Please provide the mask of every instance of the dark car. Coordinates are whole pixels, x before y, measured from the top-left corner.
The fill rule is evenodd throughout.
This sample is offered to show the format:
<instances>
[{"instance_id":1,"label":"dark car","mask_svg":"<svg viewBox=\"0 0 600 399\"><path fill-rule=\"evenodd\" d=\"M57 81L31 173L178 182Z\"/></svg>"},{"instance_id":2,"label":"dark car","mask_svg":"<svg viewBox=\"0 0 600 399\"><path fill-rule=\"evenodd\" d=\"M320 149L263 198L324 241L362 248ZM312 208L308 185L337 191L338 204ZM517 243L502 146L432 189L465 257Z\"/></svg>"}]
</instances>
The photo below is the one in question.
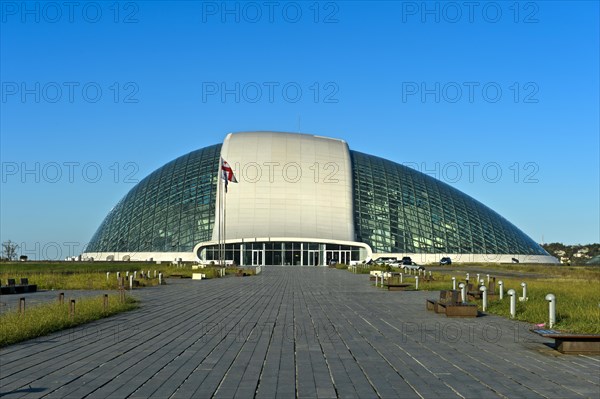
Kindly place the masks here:
<instances>
[{"instance_id":1,"label":"dark car","mask_svg":"<svg viewBox=\"0 0 600 399\"><path fill-rule=\"evenodd\" d=\"M440 261L440 265L450 265L452 262L450 257L442 257Z\"/></svg>"},{"instance_id":2,"label":"dark car","mask_svg":"<svg viewBox=\"0 0 600 399\"><path fill-rule=\"evenodd\" d=\"M412 257L403 257L401 261L402 265L414 265L417 264L413 262L411 258Z\"/></svg>"}]
</instances>

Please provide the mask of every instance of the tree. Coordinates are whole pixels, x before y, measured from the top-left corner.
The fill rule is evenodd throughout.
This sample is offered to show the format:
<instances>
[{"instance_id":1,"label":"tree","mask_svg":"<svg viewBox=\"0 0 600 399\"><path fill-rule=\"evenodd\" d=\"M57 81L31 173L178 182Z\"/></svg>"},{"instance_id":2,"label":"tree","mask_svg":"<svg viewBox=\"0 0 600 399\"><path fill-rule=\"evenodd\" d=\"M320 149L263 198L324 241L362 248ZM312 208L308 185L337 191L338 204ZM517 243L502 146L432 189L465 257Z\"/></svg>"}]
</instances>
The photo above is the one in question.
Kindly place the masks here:
<instances>
[{"instance_id":1,"label":"tree","mask_svg":"<svg viewBox=\"0 0 600 399\"><path fill-rule=\"evenodd\" d=\"M16 259L17 254L17 250L19 247L18 245L10 240L9 240L2 243L2 253L4 258L10 261Z\"/></svg>"}]
</instances>

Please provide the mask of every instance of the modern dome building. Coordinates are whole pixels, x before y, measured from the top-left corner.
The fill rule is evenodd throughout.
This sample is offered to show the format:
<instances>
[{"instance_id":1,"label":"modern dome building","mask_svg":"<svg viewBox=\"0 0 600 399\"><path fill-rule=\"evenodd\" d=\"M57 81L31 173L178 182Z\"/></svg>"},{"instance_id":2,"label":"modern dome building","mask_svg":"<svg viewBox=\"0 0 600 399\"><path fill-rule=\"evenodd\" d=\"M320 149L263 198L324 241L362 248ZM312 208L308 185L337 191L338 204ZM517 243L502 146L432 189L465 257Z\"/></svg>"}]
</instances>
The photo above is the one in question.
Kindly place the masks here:
<instances>
[{"instance_id":1,"label":"modern dome building","mask_svg":"<svg viewBox=\"0 0 600 399\"><path fill-rule=\"evenodd\" d=\"M557 263L556 259L511 223L476 200L440 181L410 168L384 159L350 150L344 140L304 134L269 132L242 132L227 135L223 143L193 151L166 164L139 182L108 214L89 243L83 256L100 260L176 260L209 262L218 259L219 219L221 205L218 174L221 157L231 165L239 184L230 184L225 199L226 259L240 265L326 265L332 260L347 263L387 257L411 256L418 263L437 262L448 255L455 262L511 262L513 258L523 262Z\"/></svg>"}]
</instances>

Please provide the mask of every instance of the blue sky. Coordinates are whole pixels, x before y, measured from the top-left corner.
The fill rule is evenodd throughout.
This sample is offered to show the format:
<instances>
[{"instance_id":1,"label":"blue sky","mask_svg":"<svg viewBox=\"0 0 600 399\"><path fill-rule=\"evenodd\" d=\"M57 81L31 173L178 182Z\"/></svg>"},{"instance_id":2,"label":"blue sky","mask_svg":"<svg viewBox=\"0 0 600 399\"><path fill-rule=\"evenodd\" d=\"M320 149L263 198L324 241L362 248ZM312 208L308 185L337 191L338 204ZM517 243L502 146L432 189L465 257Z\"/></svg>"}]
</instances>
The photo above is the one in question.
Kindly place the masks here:
<instances>
[{"instance_id":1,"label":"blue sky","mask_svg":"<svg viewBox=\"0 0 600 399\"><path fill-rule=\"evenodd\" d=\"M600 241L599 156L599 24L599 2L477 2L470 7L463 2L228 2L152 2L55 2L0 2L1 158L2 164L0 241L15 240L31 258L61 258L81 252L111 207L138 181L163 164L194 149L221 142L228 132L251 130L297 131L346 139L352 148L411 166L449 183L497 211L539 242L589 243Z\"/></svg>"}]
</instances>

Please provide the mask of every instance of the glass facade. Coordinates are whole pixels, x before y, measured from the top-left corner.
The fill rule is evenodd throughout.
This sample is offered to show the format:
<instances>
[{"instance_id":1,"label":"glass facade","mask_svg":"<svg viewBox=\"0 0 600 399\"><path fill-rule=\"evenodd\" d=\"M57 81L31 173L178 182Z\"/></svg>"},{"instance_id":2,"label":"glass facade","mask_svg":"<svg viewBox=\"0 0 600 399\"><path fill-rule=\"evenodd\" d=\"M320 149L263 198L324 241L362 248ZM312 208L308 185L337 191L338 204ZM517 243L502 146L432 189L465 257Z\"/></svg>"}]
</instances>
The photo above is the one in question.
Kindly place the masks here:
<instances>
[{"instance_id":1,"label":"glass facade","mask_svg":"<svg viewBox=\"0 0 600 399\"><path fill-rule=\"evenodd\" d=\"M219 144L188 153L164 165L138 183L109 213L86 248L87 252L190 252L197 243L211 240L214 222L218 171L221 145Z\"/></svg>"},{"instance_id":2,"label":"glass facade","mask_svg":"<svg viewBox=\"0 0 600 399\"><path fill-rule=\"evenodd\" d=\"M354 189L354 205L356 240L370 245L374 252L385 253L501 254L515 254L548 255L539 245L513 225L495 212L467 195L436 179L407 167L384 159L350 150L353 167Z\"/></svg>"},{"instance_id":3,"label":"glass facade","mask_svg":"<svg viewBox=\"0 0 600 399\"><path fill-rule=\"evenodd\" d=\"M237 265L300 265L307 266L328 265L332 263L343 263L348 264L352 261L359 261L361 257L361 247L327 243L303 242L272 242L250 242L226 244L225 257L227 263L232 262ZM202 261L208 262L213 261L218 262L219 256L218 246L213 245L198 249L198 258Z\"/></svg>"},{"instance_id":4,"label":"glass facade","mask_svg":"<svg viewBox=\"0 0 600 399\"><path fill-rule=\"evenodd\" d=\"M538 244L505 219L479 202L446 184L429 176L402 165L384 159L350 150L352 166L355 235L354 240L369 245L374 253L475 254L499 254L548 255ZM92 238L86 249L88 253L105 252L192 252L196 244L211 241L214 223L218 172L221 144L191 152L164 165L139 182L109 213ZM242 265L260 264L293 265L327 264L333 260L348 264L350 260L359 260L359 248L312 242L249 242L240 244L232 244L226 258ZM217 259L214 250L209 247L203 249L202 260Z\"/></svg>"}]
</instances>

